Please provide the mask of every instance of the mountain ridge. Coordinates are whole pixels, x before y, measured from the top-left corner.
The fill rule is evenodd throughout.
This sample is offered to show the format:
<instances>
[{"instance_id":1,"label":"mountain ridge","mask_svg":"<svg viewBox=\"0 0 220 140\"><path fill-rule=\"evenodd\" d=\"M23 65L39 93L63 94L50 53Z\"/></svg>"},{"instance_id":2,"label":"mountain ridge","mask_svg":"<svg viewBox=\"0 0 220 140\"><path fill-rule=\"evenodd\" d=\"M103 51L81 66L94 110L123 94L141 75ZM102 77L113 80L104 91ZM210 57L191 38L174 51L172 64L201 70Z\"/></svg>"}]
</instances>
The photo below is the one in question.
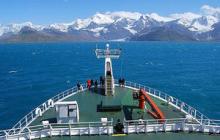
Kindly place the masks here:
<instances>
[{"instance_id":1,"label":"mountain ridge","mask_svg":"<svg viewBox=\"0 0 220 140\"><path fill-rule=\"evenodd\" d=\"M189 12L178 14L172 14L166 17L158 15L157 13L144 14L136 12L128 12L124 11L114 12L97 13L90 17L83 19L78 19L69 23L56 23L48 25L36 25L30 22L26 22L19 24L0 25L0 42L17 42L60 41L112 41L110 40L145 41L152 40L159 41L163 40L174 41L220 41L220 12L219 8L215 8L205 5L201 8L205 14L197 14ZM211 12L207 11L211 8Z\"/></svg>"}]
</instances>

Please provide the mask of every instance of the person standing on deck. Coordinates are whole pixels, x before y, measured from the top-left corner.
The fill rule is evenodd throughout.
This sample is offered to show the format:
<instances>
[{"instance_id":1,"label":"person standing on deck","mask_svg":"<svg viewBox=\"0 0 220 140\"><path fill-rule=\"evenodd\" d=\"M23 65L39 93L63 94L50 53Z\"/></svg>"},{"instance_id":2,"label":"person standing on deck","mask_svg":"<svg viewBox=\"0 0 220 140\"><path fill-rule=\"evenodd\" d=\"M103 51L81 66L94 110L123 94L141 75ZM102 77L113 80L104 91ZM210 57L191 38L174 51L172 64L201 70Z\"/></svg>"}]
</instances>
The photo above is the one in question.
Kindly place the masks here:
<instances>
[{"instance_id":1,"label":"person standing on deck","mask_svg":"<svg viewBox=\"0 0 220 140\"><path fill-rule=\"evenodd\" d=\"M94 85L96 89L98 86L98 79L97 81L96 79Z\"/></svg>"},{"instance_id":2,"label":"person standing on deck","mask_svg":"<svg viewBox=\"0 0 220 140\"><path fill-rule=\"evenodd\" d=\"M90 91L91 85L91 80L89 78L87 81L87 87Z\"/></svg>"},{"instance_id":3,"label":"person standing on deck","mask_svg":"<svg viewBox=\"0 0 220 140\"><path fill-rule=\"evenodd\" d=\"M77 82L77 89L80 90L80 84L81 83Z\"/></svg>"},{"instance_id":4,"label":"person standing on deck","mask_svg":"<svg viewBox=\"0 0 220 140\"><path fill-rule=\"evenodd\" d=\"M103 78L104 77L100 76L100 84L102 87L102 82Z\"/></svg>"},{"instance_id":5,"label":"person standing on deck","mask_svg":"<svg viewBox=\"0 0 220 140\"><path fill-rule=\"evenodd\" d=\"M122 87L125 87L125 79L123 77L121 81Z\"/></svg>"},{"instance_id":6,"label":"person standing on deck","mask_svg":"<svg viewBox=\"0 0 220 140\"><path fill-rule=\"evenodd\" d=\"M91 87L94 86L94 82L92 78L91 81Z\"/></svg>"}]
</instances>

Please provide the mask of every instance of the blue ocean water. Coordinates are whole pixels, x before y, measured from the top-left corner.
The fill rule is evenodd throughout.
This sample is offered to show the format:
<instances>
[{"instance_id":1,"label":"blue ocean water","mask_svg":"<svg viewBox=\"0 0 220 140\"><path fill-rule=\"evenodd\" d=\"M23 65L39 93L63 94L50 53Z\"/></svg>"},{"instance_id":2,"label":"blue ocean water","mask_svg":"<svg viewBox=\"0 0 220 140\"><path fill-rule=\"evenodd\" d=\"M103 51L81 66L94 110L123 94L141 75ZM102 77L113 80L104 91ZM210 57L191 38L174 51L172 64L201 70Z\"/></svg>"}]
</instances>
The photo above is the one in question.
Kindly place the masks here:
<instances>
[{"instance_id":1,"label":"blue ocean water","mask_svg":"<svg viewBox=\"0 0 220 140\"><path fill-rule=\"evenodd\" d=\"M90 78L96 79L103 74L104 68L104 61L100 59L96 59L94 51L97 43L80 42L82 43L53 43L21 44L0 44L0 129L10 128L22 117L44 101L62 91L75 85L77 81L83 82ZM176 97L181 99L196 108L209 117L215 119L220 119L220 43L176 42L131 42L119 43L115 42L109 44L114 48L118 47L122 48L122 57L118 60L113 60L114 77L125 77L125 79L150 86L166 92ZM98 43L99 47L104 47L104 43Z\"/></svg>"}]
</instances>

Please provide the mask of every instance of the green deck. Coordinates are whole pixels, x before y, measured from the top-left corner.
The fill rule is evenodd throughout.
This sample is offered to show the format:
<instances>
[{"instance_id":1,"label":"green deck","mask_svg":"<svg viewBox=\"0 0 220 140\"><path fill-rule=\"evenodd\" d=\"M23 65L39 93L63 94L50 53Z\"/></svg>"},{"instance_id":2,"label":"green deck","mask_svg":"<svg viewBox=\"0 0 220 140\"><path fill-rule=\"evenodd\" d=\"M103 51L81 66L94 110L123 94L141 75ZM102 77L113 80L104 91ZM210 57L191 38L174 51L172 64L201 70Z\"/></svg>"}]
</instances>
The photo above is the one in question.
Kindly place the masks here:
<instances>
[{"instance_id":1,"label":"green deck","mask_svg":"<svg viewBox=\"0 0 220 140\"><path fill-rule=\"evenodd\" d=\"M151 115L150 115L145 111L140 110L138 107L138 100L133 100L132 94L132 90L127 88L121 87L116 87L115 90L115 96L106 96L102 95L100 90L95 92L94 90L89 91L89 90L84 91L70 97L64 100L65 101L77 101L79 106L80 122L100 121L100 118L105 117L109 119L113 119L115 123L117 119L124 120L125 117L128 120L133 119L133 120L142 118L147 119L153 119ZM173 118L182 118L186 116L181 112L173 107L162 101L156 98L152 97L152 98L165 115L166 119ZM45 120L49 120L50 122L51 123L56 122L55 109L56 108L52 108L50 109L44 113L42 117L39 117L33 122L29 125L36 125L41 124L41 121ZM121 105L122 109L121 111L117 112L97 112L97 105L101 103L102 100L104 106L105 105Z\"/></svg>"},{"instance_id":2,"label":"green deck","mask_svg":"<svg viewBox=\"0 0 220 140\"><path fill-rule=\"evenodd\" d=\"M116 87L115 96L105 96L100 94L100 92L95 92L87 90L71 96L63 101L77 101L79 106L80 118L80 122L99 121L101 117L106 117L109 119L113 118L114 122L118 119L122 119L132 117L132 119L139 119L143 113L144 119L153 119L149 114L138 109L138 101L133 99L132 94L132 90L127 88L120 87ZM80 140L88 140L92 139L99 140L107 139L122 140L131 140L135 139L142 140L148 139L147 140L194 140L198 139L201 140L216 140L220 137L216 135L211 135L199 133L186 133L182 132L176 133L175 132L171 133L170 132L166 133L159 133L137 134L131 134L124 136L109 136L105 135L97 136L99 135L93 136L66 136L50 137L42 138L42 140L73 140L71 139ZM153 97L152 98L155 102L162 111L167 119L170 118L182 118L186 116L183 113L173 107L162 101ZM101 100L103 103L103 105L123 105L123 109L119 112L97 112L97 104L100 104ZM56 120L55 114L55 110L56 109L52 108L45 112L42 117L37 118L31 125L41 124L41 121L45 120L49 120L52 122Z\"/></svg>"}]
</instances>

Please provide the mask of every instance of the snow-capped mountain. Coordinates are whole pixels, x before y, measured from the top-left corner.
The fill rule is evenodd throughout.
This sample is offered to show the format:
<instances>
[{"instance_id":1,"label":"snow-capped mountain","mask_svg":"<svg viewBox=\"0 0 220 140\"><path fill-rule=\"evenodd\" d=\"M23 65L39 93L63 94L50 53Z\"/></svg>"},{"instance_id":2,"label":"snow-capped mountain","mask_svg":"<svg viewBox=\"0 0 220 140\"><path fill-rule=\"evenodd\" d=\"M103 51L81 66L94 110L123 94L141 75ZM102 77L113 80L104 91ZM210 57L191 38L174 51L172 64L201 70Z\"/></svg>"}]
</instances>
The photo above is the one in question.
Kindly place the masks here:
<instances>
[{"instance_id":1,"label":"snow-capped mountain","mask_svg":"<svg viewBox=\"0 0 220 140\"><path fill-rule=\"evenodd\" d=\"M144 14L136 12L127 12L123 11L117 12L112 12L98 13L88 18L82 19L78 19L69 23L56 23L48 25L36 25L30 22L27 22L18 24L0 25L0 41L9 40L16 40L22 34L24 38L31 33L33 37L40 36L45 36L51 40L55 37L56 38L61 38L65 40L78 40L82 38L82 40L118 40L134 38L138 37L147 39L151 35L156 36L157 39L159 34L162 36L166 36L166 33L172 33L177 35L180 39L182 34L186 39L188 38L198 40L210 40L210 38L216 38L214 39L218 41L218 38L214 37L215 34L210 33L214 31L216 32L215 28L220 27L214 25L219 24L220 20L220 8L215 8L207 5L201 6L201 14L190 13L192 12L180 13L176 13L165 17L157 14L157 13ZM178 31L185 31L182 33ZM25 30L25 36L23 35ZM213 35L213 37L209 35ZM140 37L143 35L144 37Z\"/></svg>"},{"instance_id":2,"label":"snow-capped mountain","mask_svg":"<svg viewBox=\"0 0 220 140\"><path fill-rule=\"evenodd\" d=\"M182 25L186 27L191 31L199 32L200 33L210 31L213 29L212 26L213 25L218 22L219 22L219 19L212 15L200 15L192 13L185 13L181 14L172 14L171 17L176 20L177 23Z\"/></svg>"},{"instance_id":3,"label":"snow-capped mountain","mask_svg":"<svg viewBox=\"0 0 220 140\"><path fill-rule=\"evenodd\" d=\"M213 27L212 26L218 22L220 21L216 18L212 16L201 16L201 17L194 19L193 20L191 23L190 27L189 25L189 30L194 31L201 32L205 32L213 30Z\"/></svg>"},{"instance_id":4,"label":"snow-capped mountain","mask_svg":"<svg viewBox=\"0 0 220 140\"><path fill-rule=\"evenodd\" d=\"M150 14L146 14L147 16L159 22L168 22L174 20L174 18L170 17L165 17L161 16L156 13L152 13Z\"/></svg>"},{"instance_id":5,"label":"snow-capped mountain","mask_svg":"<svg viewBox=\"0 0 220 140\"><path fill-rule=\"evenodd\" d=\"M25 23L15 24L10 24L5 26L1 25L0 28L0 36L4 34L5 33L12 33L16 34L17 33L24 27L29 27L39 31L43 29L44 27L40 25L35 25L30 22L23 22Z\"/></svg>"}]
</instances>

